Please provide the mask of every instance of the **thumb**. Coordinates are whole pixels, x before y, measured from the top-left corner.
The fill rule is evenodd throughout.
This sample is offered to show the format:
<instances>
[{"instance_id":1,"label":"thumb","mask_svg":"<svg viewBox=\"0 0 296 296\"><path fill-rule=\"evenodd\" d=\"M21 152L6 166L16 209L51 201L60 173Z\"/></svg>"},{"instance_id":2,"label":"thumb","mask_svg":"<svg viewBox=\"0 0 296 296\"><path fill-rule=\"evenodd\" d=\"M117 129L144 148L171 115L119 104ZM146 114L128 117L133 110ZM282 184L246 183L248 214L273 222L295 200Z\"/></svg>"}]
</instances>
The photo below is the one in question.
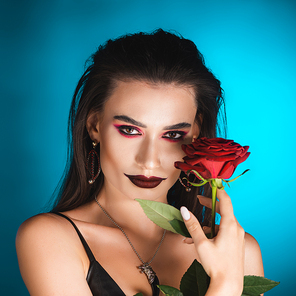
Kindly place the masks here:
<instances>
[{"instance_id":1,"label":"thumb","mask_svg":"<svg viewBox=\"0 0 296 296\"><path fill-rule=\"evenodd\" d=\"M204 239L206 239L206 237L203 230L202 229L200 224L196 217L190 212L188 210L186 207L182 206L180 210L182 216L185 224L192 238L195 243L199 242Z\"/></svg>"}]
</instances>

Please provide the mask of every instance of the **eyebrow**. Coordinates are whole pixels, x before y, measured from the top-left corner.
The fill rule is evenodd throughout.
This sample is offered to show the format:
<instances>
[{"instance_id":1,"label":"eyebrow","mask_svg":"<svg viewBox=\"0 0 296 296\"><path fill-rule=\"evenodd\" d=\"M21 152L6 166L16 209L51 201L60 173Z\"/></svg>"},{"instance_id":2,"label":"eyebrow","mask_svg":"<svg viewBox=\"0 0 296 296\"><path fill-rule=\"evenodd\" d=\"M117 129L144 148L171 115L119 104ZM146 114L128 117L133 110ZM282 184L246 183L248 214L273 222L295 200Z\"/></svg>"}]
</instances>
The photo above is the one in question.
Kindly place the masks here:
<instances>
[{"instance_id":1,"label":"eyebrow","mask_svg":"<svg viewBox=\"0 0 296 296\"><path fill-rule=\"evenodd\" d=\"M129 123L143 128L147 128L148 127L144 124L136 120L125 115L117 115L112 118L123 121L127 123ZM180 123L168 126L165 126L163 130L178 129L186 128L191 127L191 124L186 122L182 122Z\"/></svg>"},{"instance_id":2,"label":"eyebrow","mask_svg":"<svg viewBox=\"0 0 296 296\"><path fill-rule=\"evenodd\" d=\"M114 116L113 118L119 120L124 121L124 122L132 124L140 127L147 128L147 126L143 124L138 121L134 120L134 119L129 117L125 115L116 115L118 116Z\"/></svg>"},{"instance_id":3,"label":"eyebrow","mask_svg":"<svg viewBox=\"0 0 296 296\"><path fill-rule=\"evenodd\" d=\"M191 127L191 124L190 123L182 122L180 123L164 127L164 130L177 129L179 129Z\"/></svg>"}]
</instances>

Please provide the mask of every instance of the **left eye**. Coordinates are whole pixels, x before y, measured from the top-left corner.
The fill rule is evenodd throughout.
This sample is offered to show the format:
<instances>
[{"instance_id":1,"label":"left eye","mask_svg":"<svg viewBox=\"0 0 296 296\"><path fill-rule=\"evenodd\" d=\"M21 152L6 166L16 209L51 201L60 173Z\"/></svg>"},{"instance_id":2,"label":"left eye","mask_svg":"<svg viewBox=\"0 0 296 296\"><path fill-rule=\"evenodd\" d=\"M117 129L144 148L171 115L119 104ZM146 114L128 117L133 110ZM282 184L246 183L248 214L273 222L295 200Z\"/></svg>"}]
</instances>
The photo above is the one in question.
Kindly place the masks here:
<instances>
[{"instance_id":1,"label":"left eye","mask_svg":"<svg viewBox=\"0 0 296 296\"><path fill-rule=\"evenodd\" d=\"M121 132L125 133L123 134L132 135L138 135L140 134L138 130L134 128L128 127L122 127L121 130Z\"/></svg>"},{"instance_id":2,"label":"left eye","mask_svg":"<svg viewBox=\"0 0 296 296\"><path fill-rule=\"evenodd\" d=\"M163 138L165 138L173 140L178 140L183 138L185 134L186 133L174 131L170 131L163 135Z\"/></svg>"}]
</instances>

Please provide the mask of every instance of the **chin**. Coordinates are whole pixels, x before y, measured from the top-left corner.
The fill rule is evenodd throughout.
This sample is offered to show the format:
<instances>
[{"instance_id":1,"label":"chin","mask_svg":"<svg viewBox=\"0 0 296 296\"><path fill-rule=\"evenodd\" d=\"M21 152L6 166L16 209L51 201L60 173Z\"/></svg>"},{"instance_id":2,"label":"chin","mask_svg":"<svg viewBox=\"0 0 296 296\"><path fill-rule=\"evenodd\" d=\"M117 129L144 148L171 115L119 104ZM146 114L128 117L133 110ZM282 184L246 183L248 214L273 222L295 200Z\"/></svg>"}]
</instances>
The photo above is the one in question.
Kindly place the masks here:
<instances>
[{"instance_id":1,"label":"chin","mask_svg":"<svg viewBox=\"0 0 296 296\"><path fill-rule=\"evenodd\" d=\"M151 189L150 187L149 189L145 188L145 189L137 187L134 184L134 190L131 191L129 195L132 199L140 199L156 201L167 203L167 196L168 190L171 188L159 188L159 186L156 187Z\"/></svg>"}]
</instances>

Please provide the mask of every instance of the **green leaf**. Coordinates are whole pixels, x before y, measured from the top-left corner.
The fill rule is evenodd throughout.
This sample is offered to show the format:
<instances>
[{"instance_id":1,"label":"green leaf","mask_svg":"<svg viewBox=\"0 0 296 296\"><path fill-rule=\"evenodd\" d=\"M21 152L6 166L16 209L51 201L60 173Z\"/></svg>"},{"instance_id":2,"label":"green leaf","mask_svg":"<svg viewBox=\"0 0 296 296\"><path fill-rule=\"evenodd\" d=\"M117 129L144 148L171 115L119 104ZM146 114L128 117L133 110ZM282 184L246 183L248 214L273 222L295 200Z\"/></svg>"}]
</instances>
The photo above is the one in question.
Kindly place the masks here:
<instances>
[{"instance_id":1,"label":"green leaf","mask_svg":"<svg viewBox=\"0 0 296 296\"><path fill-rule=\"evenodd\" d=\"M182 221L176 220L178 219L174 219L170 221L169 222L176 232L182 235L183 236L187 237L191 237L191 236L186 227L184 222Z\"/></svg>"},{"instance_id":2,"label":"green leaf","mask_svg":"<svg viewBox=\"0 0 296 296\"><path fill-rule=\"evenodd\" d=\"M208 180L203 178L197 171L193 170L188 170L187 173L188 177L191 173L193 174L198 178L203 181L199 182L201 183L195 183L188 180L188 178L184 177L182 178L188 181L187 182L193 186L198 187L205 185L205 184L210 181Z\"/></svg>"},{"instance_id":3,"label":"green leaf","mask_svg":"<svg viewBox=\"0 0 296 296\"><path fill-rule=\"evenodd\" d=\"M192 182L187 179L188 183L192 185L192 186L199 187L204 185L209 181L203 181L200 183L196 183Z\"/></svg>"},{"instance_id":4,"label":"green leaf","mask_svg":"<svg viewBox=\"0 0 296 296\"><path fill-rule=\"evenodd\" d=\"M194 260L190 267L188 269L183 276L181 280L180 287L181 292L186 296L204 296L209 286L210 281L210 277L208 276L200 263L195 260Z\"/></svg>"},{"instance_id":5,"label":"green leaf","mask_svg":"<svg viewBox=\"0 0 296 296\"><path fill-rule=\"evenodd\" d=\"M251 169L246 169L243 173L233 179L229 180L225 181L227 180L224 180L227 184L234 181L243 175L248 171Z\"/></svg>"},{"instance_id":6,"label":"green leaf","mask_svg":"<svg viewBox=\"0 0 296 296\"><path fill-rule=\"evenodd\" d=\"M268 291L278 285L279 283L263 277L257 276L253 276L249 275L244 277L244 283L243 294L241 295L246 295L251 296L249 295L255 296L259 296L259 295Z\"/></svg>"},{"instance_id":7,"label":"green leaf","mask_svg":"<svg viewBox=\"0 0 296 296\"><path fill-rule=\"evenodd\" d=\"M175 219L181 221L183 221L180 211L174 207L167 204L165 204L161 202L152 201L148 200L136 199L140 204L145 213L150 220L159 226L163 228L172 232L177 233L176 231L171 225L169 221L171 221Z\"/></svg>"},{"instance_id":8,"label":"green leaf","mask_svg":"<svg viewBox=\"0 0 296 296\"><path fill-rule=\"evenodd\" d=\"M133 296L143 296L143 294L142 293L138 293Z\"/></svg>"},{"instance_id":9,"label":"green leaf","mask_svg":"<svg viewBox=\"0 0 296 296\"><path fill-rule=\"evenodd\" d=\"M158 285L158 286L161 291L162 292L167 296L183 296L183 293L181 292L177 289L169 286L163 285Z\"/></svg>"},{"instance_id":10,"label":"green leaf","mask_svg":"<svg viewBox=\"0 0 296 296\"><path fill-rule=\"evenodd\" d=\"M199 180L202 180L204 182L208 182L208 180L203 178L196 170L189 170L186 172L188 176L191 172L192 173L197 177L201 179Z\"/></svg>"}]
</instances>

